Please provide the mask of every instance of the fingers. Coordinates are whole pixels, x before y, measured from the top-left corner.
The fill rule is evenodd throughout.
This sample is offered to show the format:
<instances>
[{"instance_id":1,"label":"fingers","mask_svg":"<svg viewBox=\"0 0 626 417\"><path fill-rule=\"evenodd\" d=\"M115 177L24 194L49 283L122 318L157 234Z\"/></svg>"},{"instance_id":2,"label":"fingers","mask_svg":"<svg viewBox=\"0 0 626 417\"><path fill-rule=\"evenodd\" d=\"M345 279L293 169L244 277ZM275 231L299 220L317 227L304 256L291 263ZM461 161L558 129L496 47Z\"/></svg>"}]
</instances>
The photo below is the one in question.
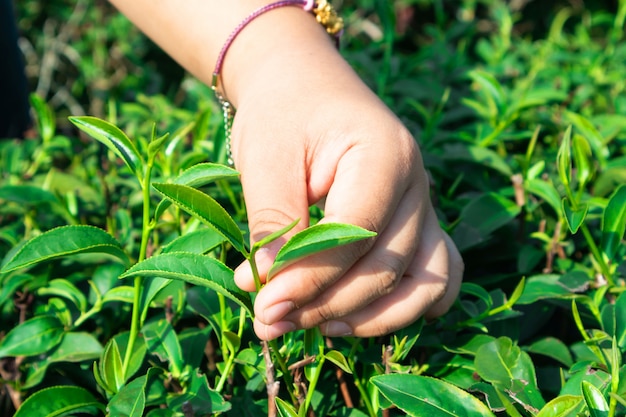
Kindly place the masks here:
<instances>
[{"instance_id":1,"label":"fingers","mask_svg":"<svg viewBox=\"0 0 626 417\"><path fill-rule=\"evenodd\" d=\"M388 268L384 262L372 263L362 260L345 276L325 292L321 298L287 315L278 323L269 326L255 319L255 330L260 337L271 338L283 331L289 331L296 328L308 328L319 325L323 333L329 336L343 336L352 335L362 337L383 335L409 325L421 316L433 317L444 313L453 303L459 290L462 276L462 261L452 242L438 226L434 212L430 207L422 235L422 239L413 259L401 278L394 281L395 285L389 286L393 268ZM390 259L398 255L393 251L394 239L384 239L387 247L375 248L376 255Z\"/></svg>"},{"instance_id":2,"label":"fingers","mask_svg":"<svg viewBox=\"0 0 626 417\"><path fill-rule=\"evenodd\" d=\"M353 283L351 290L361 294L357 302L363 305L389 291L408 266L411 256L415 251L422 222L424 196L426 185L417 174L407 175L404 169L418 170L420 165L406 163L405 167L398 169L399 160L376 162L374 155L378 157L380 153L367 149L352 148L339 163L334 181L326 199L326 215L322 222L338 222L355 224L370 230L378 231L380 235L374 239L325 252L302 260L278 274L260 292L255 301L255 315L263 330L259 337L268 338L278 337L289 326L281 316L296 308L301 308L312 302L318 303L326 297L326 290L338 281ZM384 287L354 283L350 276L369 276L380 264L385 264L385 273L374 272L387 281ZM329 315L349 311L338 305L329 306ZM351 268L361 258L369 260L352 272ZM415 157L416 153L414 147L403 154ZM396 252L397 256L388 255L389 251Z\"/></svg>"},{"instance_id":3,"label":"fingers","mask_svg":"<svg viewBox=\"0 0 626 417\"><path fill-rule=\"evenodd\" d=\"M459 291L462 277L462 263L453 244L432 219L435 215L433 210L426 221L422 243L412 263L395 289L391 293L376 300L364 308L342 317L322 323L320 327L322 333L331 336L351 335L365 337L384 335L409 325L422 316L431 317L445 313L453 303Z\"/></svg>"}]
</instances>

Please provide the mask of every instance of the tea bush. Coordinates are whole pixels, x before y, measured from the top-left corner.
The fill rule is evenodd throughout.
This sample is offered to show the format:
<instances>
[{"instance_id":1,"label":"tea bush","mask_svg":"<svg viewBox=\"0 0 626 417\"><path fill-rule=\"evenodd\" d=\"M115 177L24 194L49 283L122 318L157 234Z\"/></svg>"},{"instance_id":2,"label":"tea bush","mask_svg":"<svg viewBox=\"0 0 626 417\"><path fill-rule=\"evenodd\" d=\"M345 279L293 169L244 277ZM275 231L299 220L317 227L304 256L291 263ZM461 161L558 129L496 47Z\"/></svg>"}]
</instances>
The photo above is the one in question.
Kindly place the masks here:
<instances>
[{"instance_id":1,"label":"tea bush","mask_svg":"<svg viewBox=\"0 0 626 417\"><path fill-rule=\"evenodd\" d=\"M234 286L232 268L287 229L249 247L239 173L227 166L220 112L209 89L185 74L105 3L27 0L17 4L29 79L36 94L30 98L37 126L28 140L0 140L0 404L2 416L94 415L159 417L220 415L341 416L613 416L626 414L626 315L624 234L626 227L626 3L562 4L489 0L477 2L345 0L340 6L348 24L342 54L411 130L422 149L440 222L461 249L467 268L459 299L446 315L430 323L421 322L381 338L323 338L316 329L293 332L267 344L258 342L250 327L252 296ZM369 232L347 225L316 225L294 236L279 253L275 269L300 257L371 236ZM324 214L312 208L315 220Z\"/></svg>"}]
</instances>

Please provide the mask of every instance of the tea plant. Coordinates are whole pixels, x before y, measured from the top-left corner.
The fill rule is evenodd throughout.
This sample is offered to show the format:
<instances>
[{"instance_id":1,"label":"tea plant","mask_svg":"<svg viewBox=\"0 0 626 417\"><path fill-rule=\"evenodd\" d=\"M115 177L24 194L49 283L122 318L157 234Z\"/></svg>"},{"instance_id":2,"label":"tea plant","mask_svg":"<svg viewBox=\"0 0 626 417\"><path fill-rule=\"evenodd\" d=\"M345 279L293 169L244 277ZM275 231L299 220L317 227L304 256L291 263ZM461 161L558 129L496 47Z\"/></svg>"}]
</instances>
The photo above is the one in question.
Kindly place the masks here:
<instances>
[{"instance_id":1,"label":"tea plant","mask_svg":"<svg viewBox=\"0 0 626 417\"><path fill-rule=\"evenodd\" d=\"M3 415L32 416L72 415L149 416L251 415L384 416L407 414L417 416L613 416L626 414L626 297L623 293L626 270L624 236L626 225L626 45L624 41L625 1L613 9L563 8L545 13L532 10L541 5L499 2L386 2L343 2L349 23L344 54L361 75L411 128L422 150L440 220L464 255L466 272L460 296L448 314L428 324L421 321L384 338L325 338L315 329L290 333L268 344L258 342L250 327L253 297L234 286L232 268L255 253L263 245L289 231L287 227L250 247L238 173L227 166L217 105L206 99L211 91L190 79L181 84L177 108L166 95L139 96L131 103L88 101L84 106L103 118L72 116L70 121L88 136L79 136L45 102L66 114L58 96L33 99L38 138L22 142L0 141L0 251L4 254L0 274L0 396ZM279 253L274 270L317 251L371 237L369 232L347 225L331 225L321 222L292 237ZM86 12L80 4L66 14L86 13L118 23L76 47L96 51L125 23L99 7ZM86 71L93 62L87 60L79 66L86 76L78 81L90 95L102 74ZM418 22L432 15L424 26L403 28L409 10ZM24 2L25 22L37 20L32 3ZM134 74L126 83L147 85ZM67 33L82 30L69 19ZM313 212L314 224L324 213Z\"/></svg>"}]
</instances>

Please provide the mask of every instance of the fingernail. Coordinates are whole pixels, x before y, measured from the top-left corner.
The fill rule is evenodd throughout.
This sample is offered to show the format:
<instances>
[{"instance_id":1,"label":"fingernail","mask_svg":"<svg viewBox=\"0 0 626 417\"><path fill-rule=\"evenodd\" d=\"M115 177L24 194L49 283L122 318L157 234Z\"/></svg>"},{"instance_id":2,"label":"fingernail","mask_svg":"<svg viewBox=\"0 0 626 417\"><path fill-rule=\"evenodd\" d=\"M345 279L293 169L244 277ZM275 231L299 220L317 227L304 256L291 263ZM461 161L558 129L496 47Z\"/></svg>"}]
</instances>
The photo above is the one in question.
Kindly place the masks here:
<instances>
[{"instance_id":1,"label":"fingernail","mask_svg":"<svg viewBox=\"0 0 626 417\"><path fill-rule=\"evenodd\" d=\"M263 311L263 321L266 324L274 324L274 322L278 321L295 308L295 304L291 301L283 301L271 306L267 308Z\"/></svg>"},{"instance_id":2,"label":"fingernail","mask_svg":"<svg viewBox=\"0 0 626 417\"><path fill-rule=\"evenodd\" d=\"M347 323L339 321L328 321L323 326L322 332L327 336L333 337L338 336L347 336L352 334L352 329Z\"/></svg>"}]
</instances>

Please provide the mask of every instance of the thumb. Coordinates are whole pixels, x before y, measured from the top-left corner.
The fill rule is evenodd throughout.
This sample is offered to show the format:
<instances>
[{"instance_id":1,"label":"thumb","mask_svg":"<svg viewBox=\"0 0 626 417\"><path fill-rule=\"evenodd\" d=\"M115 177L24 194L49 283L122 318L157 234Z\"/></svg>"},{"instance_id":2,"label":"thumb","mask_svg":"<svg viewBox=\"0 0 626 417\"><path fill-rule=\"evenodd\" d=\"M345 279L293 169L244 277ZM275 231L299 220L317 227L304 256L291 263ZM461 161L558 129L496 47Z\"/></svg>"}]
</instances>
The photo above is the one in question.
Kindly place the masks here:
<instances>
[{"instance_id":1,"label":"thumb","mask_svg":"<svg viewBox=\"0 0 626 417\"><path fill-rule=\"evenodd\" d=\"M246 149L240 148L233 156L241 173L241 180L248 217L251 244L299 219L298 224L287 234L265 246L257 252L255 258L261 281L265 282L266 276L279 249L289 237L305 228L309 224L306 168L304 164L304 158L298 158L298 153L304 153L292 144L282 147L275 137L268 141L261 140L257 135L253 144L246 144ZM255 291L256 289L249 262L245 261L235 270L235 282L243 291Z\"/></svg>"}]
</instances>

